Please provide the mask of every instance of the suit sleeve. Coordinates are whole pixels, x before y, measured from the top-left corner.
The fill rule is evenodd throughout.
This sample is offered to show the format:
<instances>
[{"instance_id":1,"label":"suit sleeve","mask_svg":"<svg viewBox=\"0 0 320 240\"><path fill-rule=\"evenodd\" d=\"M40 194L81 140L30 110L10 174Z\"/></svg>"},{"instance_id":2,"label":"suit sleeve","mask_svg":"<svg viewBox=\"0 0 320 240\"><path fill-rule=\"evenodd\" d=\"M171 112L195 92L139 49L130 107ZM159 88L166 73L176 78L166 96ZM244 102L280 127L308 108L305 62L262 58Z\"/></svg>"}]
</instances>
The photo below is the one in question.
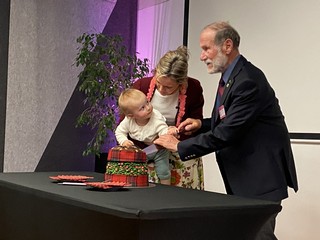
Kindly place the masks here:
<instances>
[{"instance_id":1,"label":"suit sleeve","mask_svg":"<svg viewBox=\"0 0 320 240\"><path fill-rule=\"evenodd\" d=\"M182 141L178 145L178 150L181 160L187 160L198 157L223 149L241 138L242 135L246 133L255 121L259 112L262 108L261 104L262 104L261 97L263 93L260 92L257 84L253 81L244 81L239 85L234 87L232 91L230 89L230 94L225 105L226 116L222 121L214 122L214 115L209 119L204 119L202 122L202 128L198 131L202 132L195 137Z\"/></svg>"}]
</instances>

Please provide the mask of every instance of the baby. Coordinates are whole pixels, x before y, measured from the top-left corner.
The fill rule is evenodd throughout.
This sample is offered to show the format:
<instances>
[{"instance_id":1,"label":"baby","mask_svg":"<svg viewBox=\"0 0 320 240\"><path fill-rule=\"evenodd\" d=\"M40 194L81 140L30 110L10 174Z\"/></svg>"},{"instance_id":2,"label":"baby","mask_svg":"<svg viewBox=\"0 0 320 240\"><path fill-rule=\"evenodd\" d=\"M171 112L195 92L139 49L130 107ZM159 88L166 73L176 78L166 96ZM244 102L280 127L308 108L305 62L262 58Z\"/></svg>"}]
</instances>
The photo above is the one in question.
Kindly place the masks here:
<instances>
[{"instance_id":1,"label":"baby","mask_svg":"<svg viewBox=\"0 0 320 240\"><path fill-rule=\"evenodd\" d=\"M123 91L119 97L118 102L119 107L125 117L116 128L115 133L117 141L120 145L129 147L135 144L132 141L128 139L128 136L135 140L140 141L150 146L158 136L165 134L171 134L176 135L177 131L176 127L168 127L164 118L160 112L153 108L144 93L136 89L128 89ZM165 149L161 149L156 152L147 155L147 161L154 161L154 166L161 184L171 185L170 184L171 175L169 167L169 151Z\"/></svg>"}]
</instances>

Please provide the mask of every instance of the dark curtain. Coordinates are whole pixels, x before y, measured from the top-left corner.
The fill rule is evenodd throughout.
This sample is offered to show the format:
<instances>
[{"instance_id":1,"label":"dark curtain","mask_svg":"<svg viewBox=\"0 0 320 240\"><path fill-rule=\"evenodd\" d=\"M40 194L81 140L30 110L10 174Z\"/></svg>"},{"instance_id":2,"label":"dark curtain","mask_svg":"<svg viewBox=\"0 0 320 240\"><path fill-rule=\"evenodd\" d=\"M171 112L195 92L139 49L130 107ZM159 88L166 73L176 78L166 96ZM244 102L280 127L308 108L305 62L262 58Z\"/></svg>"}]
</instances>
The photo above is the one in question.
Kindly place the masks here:
<instances>
[{"instance_id":1,"label":"dark curtain","mask_svg":"<svg viewBox=\"0 0 320 240\"><path fill-rule=\"evenodd\" d=\"M127 47L128 52L132 55L136 53L136 42L137 22L138 0L118 0L110 17L103 31L104 35L119 35L123 37L124 43Z\"/></svg>"},{"instance_id":2,"label":"dark curtain","mask_svg":"<svg viewBox=\"0 0 320 240\"><path fill-rule=\"evenodd\" d=\"M109 36L116 35L120 35L123 39L124 44L127 49L129 54L134 55L136 52L136 42L137 22L138 4L138 0L118 0L110 17L103 31L104 34ZM104 173L107 160L107 151L117 143L113 134L109 132L109 139L114 138L105 143L102 149L106 150L100 154L100 157L97 156L95 162L95 171L97 172Z\"/></svg>"}]
</instances>

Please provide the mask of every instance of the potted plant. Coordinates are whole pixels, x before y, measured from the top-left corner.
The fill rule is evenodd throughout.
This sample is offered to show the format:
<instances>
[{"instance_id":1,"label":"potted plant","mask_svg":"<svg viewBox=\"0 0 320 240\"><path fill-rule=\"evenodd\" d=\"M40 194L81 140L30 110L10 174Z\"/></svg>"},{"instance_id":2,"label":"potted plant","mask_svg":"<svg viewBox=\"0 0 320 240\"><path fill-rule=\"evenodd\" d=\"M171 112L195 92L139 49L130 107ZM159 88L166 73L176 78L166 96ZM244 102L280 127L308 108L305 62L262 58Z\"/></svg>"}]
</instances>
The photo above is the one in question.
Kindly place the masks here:
<instances>
[{"instance_id":1,"label":"potted plant","mask_svg":"<svg viewBox=\"0 0 320 240\"><path fill-rule=\"evenodd\" d=\"M104 144L111 141L115 142L114 134L114 130L119 118L119 112L117 102L118 97L123 90L131 86L134 80L146 76L149 72L149 63L148 59L139 59L136 54L129 54L124 46L122 37L118 35L112 36L107 36L101 33L97 33L91 34L85 33L77 38L77 43L80 44L74 65L84 67L78 76L79 80L79 91L83 92L85 96L84 103L86 107L84 111L79 115L76 121L76 127L89 126L94 131L94 135L90 142L87 144L87 148L83 151L83 155L93 154L99 157L101 152L106 151L101 148Z\"/></svg>"}]
</instances>

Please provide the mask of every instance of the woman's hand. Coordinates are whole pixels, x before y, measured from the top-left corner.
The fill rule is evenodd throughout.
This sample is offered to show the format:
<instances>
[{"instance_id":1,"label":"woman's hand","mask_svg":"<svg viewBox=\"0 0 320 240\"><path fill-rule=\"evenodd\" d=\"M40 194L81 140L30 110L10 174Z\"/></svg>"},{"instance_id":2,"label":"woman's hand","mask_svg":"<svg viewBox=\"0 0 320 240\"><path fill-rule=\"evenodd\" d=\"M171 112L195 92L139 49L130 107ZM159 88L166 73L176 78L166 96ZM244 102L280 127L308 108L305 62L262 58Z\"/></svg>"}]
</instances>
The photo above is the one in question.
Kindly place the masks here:
<instances>
[{"instance_id":1,"label":"woman's hand","mask_svg":"<svg viewBox=\"0 0 320 240\"><path fill-rule=\"evenodd\" d=\"M177 133L179 133L178 129L174 126L169 126L168 129L167 134L172 135L177 138L179 138L179 134Z\"/></svg>"},{"instance_id":2,"label":"woman's hand","mask_svg":"<svg viewBox=\"0 0 320 240\"><path fill-rule=\"evenodd\" d=\"M197 131L201 128L202 122L201 124L201 120L197 119L187 118L186 120L181 123L178 127L178 131L184 133L186 135L190 135Z\"/></svg>"}]
</instances>

